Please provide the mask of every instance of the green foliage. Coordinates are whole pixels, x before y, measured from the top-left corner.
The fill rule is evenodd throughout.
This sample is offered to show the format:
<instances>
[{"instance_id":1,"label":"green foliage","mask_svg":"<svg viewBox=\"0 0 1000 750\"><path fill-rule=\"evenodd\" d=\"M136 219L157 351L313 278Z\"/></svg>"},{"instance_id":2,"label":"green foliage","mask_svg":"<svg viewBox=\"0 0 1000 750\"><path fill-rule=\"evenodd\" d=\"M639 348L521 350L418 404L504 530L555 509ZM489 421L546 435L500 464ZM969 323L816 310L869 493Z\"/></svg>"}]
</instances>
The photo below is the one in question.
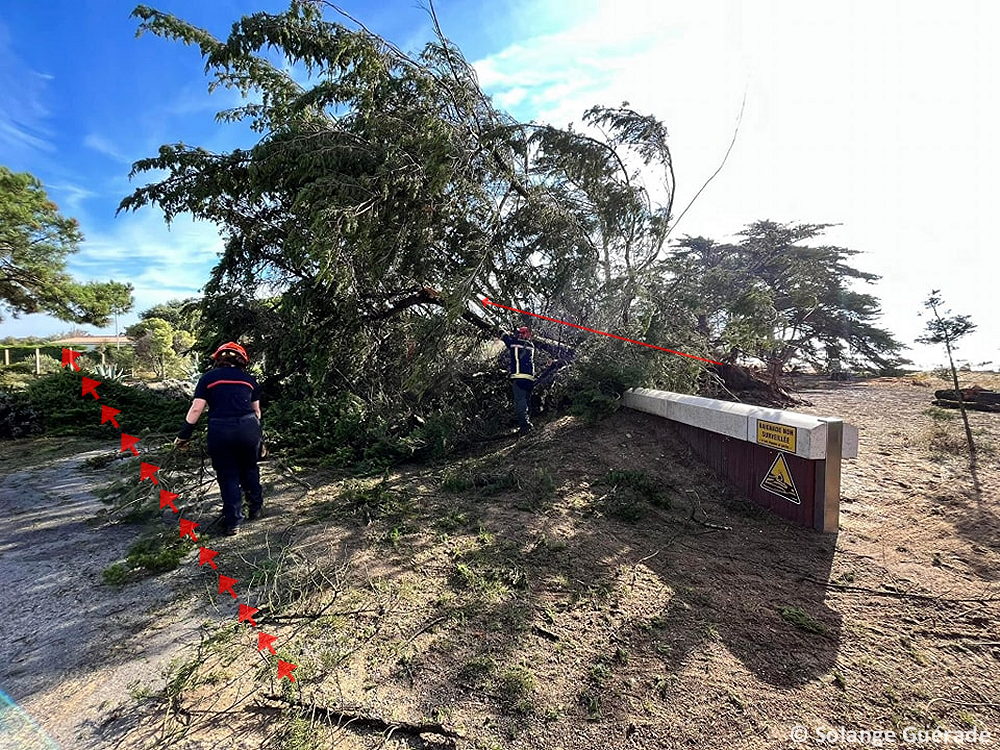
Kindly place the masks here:
<instances>
[{"instance_id":1,"label":"green foliage","mask_svg":"<svg viewBox=\"0 0 1000 750\"><path fill-rule=\"evenodd\" d=\"M924 410L922 413L936 423L949 422L957 419L959 415L955 412L948 409L944 409L936 406L932 406Z\"/></svg>"},{"instance_id":2,"label":"green foliage","mask_svg":"<svg viewBox=\"0 0 1000 750\"><path fill-rule=\"evenodd\" d=\"M152 307L139 313L139 319L144 320L155 318L166 321L175 330L187 331L197 335L202 325L201 302L200 298L188 298L184 300L172 300Z\"/></svg>"},{"instance_id":3,"label":"green foliage","mask_svg":"<svg viewBox=\"0 0 1000 750\"><path fill-rule=\"evenodd\" d=\"M164 572L175 569L179 566L180 562L193 548L193 543L186 539L180 539L173 532L163 532L140 540L130 546L125 560L133 570L140 570L152 574Z\"/></svg>"},{"instance_id":4,"label":"green foliage","mask_svg":"<svg viewBox=\"0 0 1000 750\"><path fill-rule=\"evenodd\" d=\"M654 387L683 392L692 392L700 367L678 357L603 337L587 340L579 347L572 367L565 377L558 380L553 388L553 398L558 402L568 404L570 411L592 422L611 414L618 409L621 396L626 390L635 387Z\"/></svg>"},{"instance_id":5,"label":"green foliage","mask_svg":"<svg viewBox=\"0 0 1000 750\"><path fill-rule=\"evenodd\" d=\"M655 506L669 508L670 504L669 498L664 494L661 483L644 471L638 470L610 470L601 481L605 484L627 489L643 500Z\"/></svg>"},{"instance_id":6,"label":"green foliage","mask_svg":"<svg viewBox=\"0 0 1000 750\"><path fill-rule=\"evenodd\" d=\"M195 340L193 334L188 331L175 329L168 321L155 317L146 317L127 329L127 334L136 341L134 347L137 366L152 369L160 379L170 376L185 377L192 364L192 359L185 354L193 347Z\"/></svg>"},{"instance_id":7,"label":"green foliage","mask_svg":"<svg viewBox=\"0 0 1000 750\"><path fill-rule=\"evenodd\" d=\"M403 511L402 498L388 488L384 477L381 482L357 482L349 483L341 493L339 499L349 514L360 518L365 525L370 524L373 520L388 517L398 517Z\"/></svg>"},{"instance_id":8,"label":"green foliage","mask_svg":"<svg viewBox=\"0 0 1000 750\"><path fill-rule=\"evenodd\" d=\"M549 501L554 497L557 488L556 481L549 470L544 468L537 468L532 473L530 480L529 494L534 504L544 503Z\"/></svg>"},{"instance_id":9,"label":"green foliage","mask_svg":"<svg viewBox=\"0 0 1000 750\"><path fill-rule=\"evenodd\" d=\"M13 439L27 437L42 431L39 415L25 393L0 390L0 439Z\"/></svg>"},{"instance_id":10,"label":"green foliage","mask_svg":"<svg viewBox=\"0 0 1000 750\"><path fill-rule=\"evenodd\" d=\"M900 345L872 323L879 311L876 298L850 290L848 282L876 279L845 264L855 251L804 245L827 226L753 223L734 246L689 237L665 256L676 183L665 125L654 117L621 107L593 107L583 114L584 131L521 123L494 107L478 86L473 68L440 33L414 58L371 34L323 19L324 4L293 2L285 13L244 15L225 40L147 5L135 8L140 30L198 47L212 88L234 88L245 103L218 116L222 122L243 122L261 137L252 147L220 154L183 144L164 144L157 155L137 162L132 173L157 175L121 203L120 211L156 204L168 220L185 213L219 224L228 240L200 304L171 302L144 315L144 345L154 360L169 349L156 320L193 332L204 350L227 339L244 342L261 368L270 429L280 444L332 466L377 471L395 460L437 457L493 432L510 418L508 385L493 363L485 341L520 320L497 308L469 304L478 295L627 338L712 359L757 356L775 366L849 345L855 357L891 365ZM553 401L594 419L615 409L624 389L641 385L693 392L704 363L617 340L560 329L578 356L553 388ZM657 190L646 189L646 178L657 179Z\"/></svg>"},{"instance_id":11,"label":"green foliage","mask_svg":"<svg viewBox=\"0 0 1000 750\"><path fill-rule=\"evenodd\" d=\"M498 601L508 599L527 588L528 583L520 550L510 541L498 540L490 533L481 530L476 543L456 549L453 554L454 565L451 576L452 584L472 595L489 601Z\"/></svg>"},{"instance_id":12,"label":"green foliage","mask_svg":"<svg viewBox=\"0 0 1000 750\"><path fill-rule=\"evenodd\" d=\"M817 224L782 224L771 221L758 221L742 230L738 244L720 244L703 237L685 237L671 251L665 267L676 279L676 289L696 316L698 332L729 362L748 355L762 360L778 373L793 357L817 364L827 357L838 357L845 346L850 347L852 367L859 369L872 364L877 370L891 369L902 362L898 355L903 345L874 323L881 313L877 298L851 289L851 282L874 283L879 277L854 268L845 262L859 251L828 245L815 246L804 244L819 237L831 225Z\"/></svg>"},{"instance_id":13,"label":"green foliage","mask_svg":"<svg viewBox=\"0 0 1000 750\"><path fill-rule=\"evenodd\" d=\"M787 606L780 609L780 614L782 618L797 628L815 634L825 634L827 629L822 623L817 621L806 612L798 607Z\"/></svg>"},{"instance_id":14,"label":"green foliage","mask_svg":"<svg viewBox=\"0 0 1000 750\"><path fill-rule=\"evenodd\" d=\"M121 586L129 580L129 567L122 563L114 563L102 571L102 579L106 585Z\"/></svg>"},{"instance_id":15,"label":"green foliage","mask_svg":"<svg viewBox=\"0 0 1000 750\"><path fill-rule=\"evenodd\" d=\"M968 315L955 315L949 310L942 310L944 303L939 290L933 290L924 304L925 309L930 311L932 317L928 319L925 325L927 333L916 340L921 343L934 344L944 344L953 386L956 391L960 390L958 374L953 354L958 340L975 330L977 326ZM977 459L977 448L963 399L959 399L959 406L964 428L971 470L975 470ZM939 435L938 443L942 442ZM948 445L945 439L944 445Z\"/></svg>"},{"instance_id":16,"label":"green foliage","mask_svg":"<svg viewBox=\"0 0 1000 750\"><path fill-rule=\"evenodd\" d=\"M103 382L114 382L119 383L123 382L128 375L128 371L124 368L116 364L112 363L110 364L96 365L93 369L94 374Z\"/></svg>"},{"instance_id":17,"label":"green foliage","mask_svg":"<svg viewBox=\"0 0 1000 750\"><path fill-rule=\"evenodd\" d=\"M180 539L174 534L162 531L138 540L131 545L127 553L125 562L114 563L102 571L102 580L109 585L120 585L139 578L165 572L176 569L182 559L195 547L188 539Z\"/></svg>"},{"instance_id":18,"label":"green foliage","mask_svg":"<svg viewBox=\"0 0 1000 750\"><path fill-rule=\"evenodd\" d=\"M524 667L518 666L505 669L497 675L497 684L500 700L511 710L517 713L524 714L532 713L534 708L532 700L536 686L536 680L532 672Z\"/></svg>"},{"instance_id":19,"label":"green foliage","mask_svg":"<svg viewBox=\"0 0 1000 750\"><path fill-rule=\"evenodd\" d=\"M669 303L660 302L653 265L665 238L673 191L672 161L662 123L627 108L591 108L583 120L603 137L522 124L492 106L460 52L440 35L415 60L371 34L326 21L317 5L295 2L286 13L244 16L225 41L170 15L139 5L140 30L198 46L214 87L235 88L250 102L220 115L220 120L245 122L262 137L252 148L219 154L181 144L164 145L157 156L137 162L134 173L167 174L122 201L121 211L157 204L169 220L182 212L217 222L229 239L205 293L202 345L236 338L249 347L261 363L276 434L283 443L340 467L359 463L373 469L400 458L441 456L510 418L508 385L484 353L483 342L511 323L506 313L468 305L481 292L527 309L542 309L559 299L557 312L622 329L636 325L664 340ZM669 194L666 205L654 204L639 172L657 170ZM310 89L270 62L277 51L286 66L317 74Z\"/></svg>"},{"instance_id":20,"label":"green foliage","mask_svg":"<svg viewBox=\"0 0 1000 750\"><path fill-rule=\"evenodd\" d=\"M480 656L471 659L464 664L459 670L457 675L459 683L465 686L474 688L484 686L492 678L496 671L496 664L493 659L485 656Z\"/></svg>"},{"instance_id":21,"label":"green foliage","mask_svg":"<svg viewBox=\"0 0 1000 750\"><path fill-rule=\"evenodd\" d=\"M37 379L30 383L26 391L27 404L39 415L38 420L45 433L54 434L108 437L114 428L108 424L100 425L100 408L91 396L81 397L81 376L66 369L58 373ZM188 408L188 403L164 397L150 391L108 381L100 386L101 403L113 404L122 411L117 418L122 430L135 435L152 432L175 432Z\"/></svg>"},{"instance_id":22,"label":"green foliage","mask_svg":"<svg viewBox=\"0 0 1000 750\"><path fill-rule=\"evenodd\" d=\"M107 324L113 311L130 309L132 285L113 282L79 284L65 272L66 257L77 251L82 235L75 219L62 216L57 207L47 196L40 181L28 173L15 173L0 165L0 268L0 308L15 314L45 312L63 320L102 326Z\"/></svg>"},{"instance_id":23,"label":"green foliage","mask_svg":"<svg viewBox=\"0 0 1000 750\"><path fill-rule=\"evenodd\" d=\"M317 732L318 731L305 716L295 715L286 722L278 732L278 737L281 743L280 747L284 750L320 750L323 746Z\"/></svg>"},{"instance_id":24,"label":"green foliage","mask_svg":"<svg viewBox=\"0 0 1000 750\"><path fill-rule=\"evenodd\" d=\"M926 333L915 340L920 343L933 344L945 344L950 356L955 347L955 342L975 330L978 326L971 320L971 316L952 314L951 310L941 310L944 304L939 290L933 290L924 304L925 309L931 311L931 317L926 320L925 327Z\"/></svg>"},{"instance_id":25,"label":"green foliage","mask_svg":"<svg viewBox=\"0 0 1000 750\"><path fill-rule=\"evenodd\" d=\"M268 429L280 437L282 444L294 448L301 457L320 459L324 465L340 468L348 466L368 450L370 456L373 449L368 445L368 416L366 405L359 399L348 393L339 393L326 400L284 399L282 406L269 414Z\"/></svg>"},{"instance_id":26,"label":"green foliage","mask_svg":"<svg viewBox=\"0 0 1000 750\"><path fill-rule=\"evenodd\" d=\"M627 522L635 522L644 517L650 505L662 508L671 508L670 497L665 493L662 483L644 471L638 470L617 470L611 470L600 480L600 484L611 487L610 491L605 494L598 510Z\"/></svg>"},{"instance_id":27,"label":"green foliage","mask_svg":"<svg viewBox=\"0 0 1000 750\"><path fill-rule=\"evenodd\" d=\"M443 474L441 482L441 489L447 492L453 492L455 493L462 492L473 486L472 478L468 473L457 469L449 469Z\"/></svg>"}]
</instances>

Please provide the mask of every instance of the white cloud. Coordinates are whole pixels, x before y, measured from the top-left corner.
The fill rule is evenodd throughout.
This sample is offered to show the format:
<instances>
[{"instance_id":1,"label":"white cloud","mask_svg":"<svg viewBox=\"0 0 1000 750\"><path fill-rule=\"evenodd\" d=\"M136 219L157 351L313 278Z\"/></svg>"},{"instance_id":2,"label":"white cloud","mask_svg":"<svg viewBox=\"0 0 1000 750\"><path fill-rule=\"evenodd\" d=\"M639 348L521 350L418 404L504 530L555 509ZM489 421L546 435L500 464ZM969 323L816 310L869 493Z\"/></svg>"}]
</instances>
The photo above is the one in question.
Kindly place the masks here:
<instances>
[{"instance_id":1,"label":"white cloud","mask_svg":"<svg viewBox=\"0 0 1000 750\"><path fill-rule=\"evenodd\" d=\"M58 199L60 214L78 217L84 212L83 204L86 200L96 197L97 193L86 188L70 183L51 183L45 186L46 191L50 198Z\"/></svg>"},{"instance_id":2,"label":"white cloud","mask_svg":"<svg viewBox=\"0 0 1000 750\"><path fill-rule=\"evenodd\" d=\"M0 80L4 81L3 105L0 109L0 152L5 162L10 163L35 150L51 151L53 147L49 140L51 134L46 122L49 112L43 101L47 82L53 77L32 70L12 51L10 35L6 27L0 22Z\"/></svg>"},{"instance_id":3,"label":"white cloud","mask_svg":"<svg viewBox=\"0 0 1000 750\"><path fill-rule=\"evenodd\" d=\"M68 269L76 278L86 281L103 281L111 279L134 284L135 305L133 313L120 321L123 326L133 322L137 313L159 303L174 299L199 296L223 248L223 243L215 226L206 222L194 222L180 217L168 228L158 211L145 210L134 214L123 214L105 232L91 232L78 253L69 258Z\"/></svg>"},{"instance_id":4,"label":"white cloud","mask_svg":"<svg viewBox=\"0 0 1000 750\"><path fill-rule=\"evenodd\" d=\"M1000 109L994 78L1000 62L991 34L1000 24L1000 5L980 0L962 0L946 8L926 2L810 4L787 0L585 3L570 10L555 0L526 0L516 8L521 17L561 15L559 23L474 63L485 90L517 117L561 124L576 120L593 104L617 105L625 99L637 110L657 115L668 127L678 183L675 213L686 204L720 163L730 141L744 91L748 100L737 143L727 165L676 229L676 234L702 234L722 240L755 219L843 223L828 232L826 240L862 251L855 264L884 278L869 289L884 302L884 324L907 344L924 328L917 314L930 289L939 287L954 310L970 314L981 326L962 346L970 360L999 359L1000 324L996 322L992 288L1000 263L992 246L992 214L999 201L1000 150L994 132Z\"/></svg>"},{"instance_id":5,"label":"white cloud","mask_svg":"<svg viewBox=\"0 0 1000 750\"><path fill-rule=\"evenodd\" d=\"M83 142L85 146L111 158L113 160L122 164L130 165L132 160L125 156L120 147L109 139L95 133L90 133L85 137Z\"/></svg>"}]
</instances>

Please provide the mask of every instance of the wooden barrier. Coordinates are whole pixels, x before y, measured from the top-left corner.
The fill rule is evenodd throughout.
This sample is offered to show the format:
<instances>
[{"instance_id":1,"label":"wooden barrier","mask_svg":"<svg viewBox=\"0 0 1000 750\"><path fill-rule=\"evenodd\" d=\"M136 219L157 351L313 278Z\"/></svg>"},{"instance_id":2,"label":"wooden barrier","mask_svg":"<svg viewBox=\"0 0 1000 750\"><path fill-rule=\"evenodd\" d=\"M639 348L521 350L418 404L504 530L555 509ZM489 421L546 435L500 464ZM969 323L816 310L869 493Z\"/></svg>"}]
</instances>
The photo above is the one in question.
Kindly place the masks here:
<instances>
[{"instance_id":1,"label":"wooden barrier","mask_svg":"<svg viewBox=\"0 0 1000 750\"><path fill-rule=\"evenodd\" d=\"M839 526L841 459L857 457L858 430L837 418L821 418L794 412L648 389L632 389L624 394L623 403L626 407L660 416L669 420L692 450L717 473L754 502L791 521L827 533L837 533Z\"/></svg>"}]
</instances>

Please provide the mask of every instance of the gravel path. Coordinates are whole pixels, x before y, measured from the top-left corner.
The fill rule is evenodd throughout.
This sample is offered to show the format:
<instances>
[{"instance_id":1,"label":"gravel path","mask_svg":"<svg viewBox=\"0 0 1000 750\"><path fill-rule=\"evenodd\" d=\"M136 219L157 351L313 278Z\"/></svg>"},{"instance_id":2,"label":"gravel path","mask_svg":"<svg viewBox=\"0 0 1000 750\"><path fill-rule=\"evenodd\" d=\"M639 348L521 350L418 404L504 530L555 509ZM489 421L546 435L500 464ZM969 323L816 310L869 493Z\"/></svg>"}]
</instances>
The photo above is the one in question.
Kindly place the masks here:
<instances>
[{"instance_id":1,"label":"gravel path","mask_svg":"<svg viewBox=\"0 0 1000 750\"><path fill-rule=\"evenodd\" d=\"M196 592L182 571L117 588L104 585L100 574L107 566L123 557L135 534L131 527L94 527L87 523L102 506L91 492L96 477L83 466L85 460L101 450L51 462L0 477L0 610L0 687L65 750L109 747L101 732L105 718L132 701L130 687L160 683L162 670L184 645L199 640L188 597ZM31 733L22 713L0 700L0 748L51 748L37 731Z\"/></svg>"}]
</instances>

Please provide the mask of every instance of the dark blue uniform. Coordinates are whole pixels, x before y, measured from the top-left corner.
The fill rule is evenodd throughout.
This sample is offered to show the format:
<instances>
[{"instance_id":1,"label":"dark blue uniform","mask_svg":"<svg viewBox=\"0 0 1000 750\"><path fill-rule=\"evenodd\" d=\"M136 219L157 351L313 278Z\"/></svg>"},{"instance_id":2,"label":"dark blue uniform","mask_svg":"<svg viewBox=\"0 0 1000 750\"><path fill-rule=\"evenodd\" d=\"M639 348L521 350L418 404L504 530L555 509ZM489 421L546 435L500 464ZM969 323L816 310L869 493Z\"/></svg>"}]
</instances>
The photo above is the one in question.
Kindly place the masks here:
<instances>
[{"instance_id":1,"label":"dark blue uniform","mask_svg":"<svg viewBox=\"0 0 1000 750\"><path fill-rule=\"evenodd\" d=\"M535 376L534 371L534 346L530 340L514 335L503 335L502 339L508 350L508 366L515 406L515 410L521 432L526 433L532 429L529 417L529 407L531 392L534 385Z\"/></svg>"},{"instance_id":2,"label":"dark blue uniform","mask_svg":"<svg viewBox=\"0 0 1000 750\"><path fill-rule=\"evenodd\" d=\"M255 378L237 367L223 366L214 369L203 375L196 386L194 397L206 400L209 408L207 446L222 494L224 522L228 529L235 529L243 521L241 488L246 494L251 515L255 515L261 510L263 501L258 464L262 436L261 425L252 406L260 397L258 384Z\"/></svg>"}]
</instances>

